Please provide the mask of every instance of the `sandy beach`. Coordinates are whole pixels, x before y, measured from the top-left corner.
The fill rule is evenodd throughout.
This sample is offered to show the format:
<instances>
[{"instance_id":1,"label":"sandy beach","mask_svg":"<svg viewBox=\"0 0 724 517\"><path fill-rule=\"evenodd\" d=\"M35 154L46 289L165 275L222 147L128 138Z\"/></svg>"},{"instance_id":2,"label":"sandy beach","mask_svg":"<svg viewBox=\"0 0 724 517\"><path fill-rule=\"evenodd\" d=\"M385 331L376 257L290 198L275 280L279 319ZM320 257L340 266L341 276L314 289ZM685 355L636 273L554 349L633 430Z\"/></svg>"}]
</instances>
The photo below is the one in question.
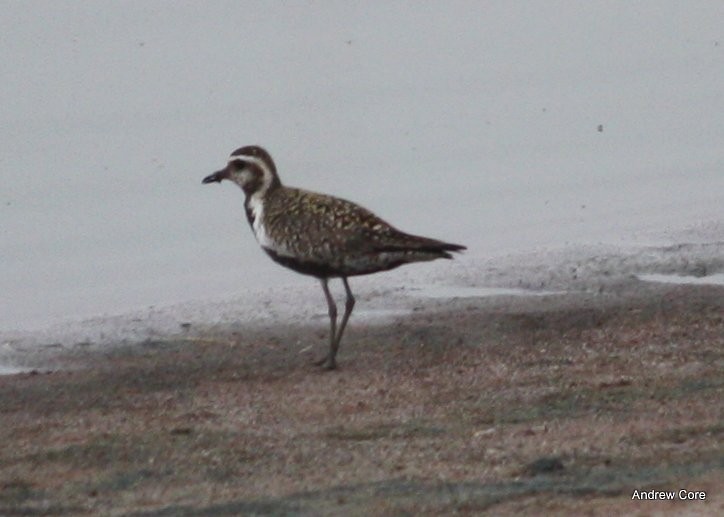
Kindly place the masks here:
<instances>
[{"instance_id":1,"label":"sandy beach","mask_svg":"<svg viewBox=\"0 0 724 517\"><path fill-rule=\"evenodd\" d=\"M532 297L432 300L420 304L413 313L375 324L352 321L336 372L324 372L310 364L326 346L325 322L228 328L104 349L85 349L81 344L57 354L52 372L40 370L0 377L0 515L237 515L260 514L344 515L538 514L542 512L595 515L626 514L714 515L723 513L724 287L669 285L629 280L595 291ZM632 500L633 493L652 490L704 492L706 500Z\"/></svg>"}]
</instances>

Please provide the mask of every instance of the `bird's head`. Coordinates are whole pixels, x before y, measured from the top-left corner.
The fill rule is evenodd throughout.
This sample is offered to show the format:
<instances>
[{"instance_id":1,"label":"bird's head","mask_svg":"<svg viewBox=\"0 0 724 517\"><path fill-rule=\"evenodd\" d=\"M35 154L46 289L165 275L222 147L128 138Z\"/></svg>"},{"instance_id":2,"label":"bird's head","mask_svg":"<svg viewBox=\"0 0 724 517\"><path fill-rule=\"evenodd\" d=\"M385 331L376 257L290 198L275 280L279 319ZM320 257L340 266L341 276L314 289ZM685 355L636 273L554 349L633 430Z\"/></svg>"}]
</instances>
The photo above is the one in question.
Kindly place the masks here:
<instances>
[{"instance_id":1,"label":"bird's head","mask_svg":"<svg viewBox=\"0 0 724 517\"><path fill-rule=\"evenodd\" d=\"M230 155L226 167L206 177L201 182L205 184L216 182L220 182L225 179L232 181L241 187L247 196L258 194L262 195L274 187L280 186L280 181L277 174L275 165L269 153L259 146L253 145L239 148Z\"/></svg>"}]
</instances>

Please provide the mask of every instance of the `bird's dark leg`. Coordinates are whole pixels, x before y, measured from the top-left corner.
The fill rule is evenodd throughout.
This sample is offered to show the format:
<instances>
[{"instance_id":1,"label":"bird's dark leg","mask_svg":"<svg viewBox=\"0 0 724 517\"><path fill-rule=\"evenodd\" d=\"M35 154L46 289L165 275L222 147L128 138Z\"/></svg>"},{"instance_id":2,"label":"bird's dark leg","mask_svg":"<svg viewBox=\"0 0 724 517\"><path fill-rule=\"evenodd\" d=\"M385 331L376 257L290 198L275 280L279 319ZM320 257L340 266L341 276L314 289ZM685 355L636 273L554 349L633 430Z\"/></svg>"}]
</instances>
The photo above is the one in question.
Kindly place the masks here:
<instances>
[{"instance_id":1,"label":"bird's dark leg","mask_svg":"<svg viewBox=\"0 0 724 517\"><path fill-rule=\"evenodd\" d=\"M326 368L330 369L334 369L336 365L335 358L337 345L336 344L336 330L337 308L333 298L329 290L327 278L322 278L321 283L328 306L328 312L330 320L330 353L320 360L315 362L315 365L325 365Z\"/></svg>"},{"instance_id":2,"label":"bird's dark leg","mask_svg":"<svg viewBox=\"0 0 724 517\"><path fill-rule=\"evenodd\" d=\"M333 370L336 366L336 355L346 326L355 304L355 299L350 288L346 277L341 277L346 291L346 297L345 310L335 339L331 346L329 359L325 365L328 368Z\"/></svg>"}]
</instances>

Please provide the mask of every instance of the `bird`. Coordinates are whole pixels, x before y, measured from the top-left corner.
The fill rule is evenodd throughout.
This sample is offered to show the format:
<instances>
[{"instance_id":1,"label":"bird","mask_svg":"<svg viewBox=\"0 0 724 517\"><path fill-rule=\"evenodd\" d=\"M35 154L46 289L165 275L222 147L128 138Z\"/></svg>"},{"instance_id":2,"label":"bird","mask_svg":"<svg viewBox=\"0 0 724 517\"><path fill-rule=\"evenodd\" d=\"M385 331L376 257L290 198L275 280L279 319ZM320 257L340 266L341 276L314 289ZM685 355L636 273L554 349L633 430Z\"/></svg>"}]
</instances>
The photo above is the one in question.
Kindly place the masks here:
<instances>
[{"instance_id":1,"label":"bird","mask_svg":"<svg viewBox=\"0 0 724 517\"><path fill-rule=\"evenodd\" d=\"M327 304L330 323L329 352L314 364L329 370L337 368L337 355L342 337L356 302L347 278L394 269L404 264L434 260L440 258L453 259L451 252L466 250L465 246L403 232L360 205L341 198L282 185L272 156L263 148L257 145L247 145L233 151L224 168L203 178L202 184L218 183L227 180L237 184L245 195L244 206L247 220L259 245L272 260L296 272L314 277L320 281ZM337 326L337 307L329 289L329 280L341 278L346 294L345 309L341 320Z\"/></svg>"}]
</instances>

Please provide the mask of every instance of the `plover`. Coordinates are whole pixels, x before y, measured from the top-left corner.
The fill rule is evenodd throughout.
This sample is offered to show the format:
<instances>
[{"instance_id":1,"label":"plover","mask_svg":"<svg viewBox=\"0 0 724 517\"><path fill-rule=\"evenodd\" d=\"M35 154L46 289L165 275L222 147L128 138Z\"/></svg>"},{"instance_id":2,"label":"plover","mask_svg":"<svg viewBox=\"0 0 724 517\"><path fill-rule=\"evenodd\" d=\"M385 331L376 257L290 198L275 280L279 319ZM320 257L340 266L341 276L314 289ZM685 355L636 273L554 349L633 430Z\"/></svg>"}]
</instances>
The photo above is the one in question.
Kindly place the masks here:
<instances>
[{"instance_id":1,"label":"plover","mask_svg":"<svg viewBox=\"0 0 724 517\"><path fill-rule=\"evenodd\" d=\"M240 186L246 196L244 205L248 221L260 246L276 262L299 273L319 278L327 302L330 325L330 344L328 354L316 363L328 369L336 368L336 355L346 326L355 304L355 299L349 286L348 277L393 269L404 264L441 258L452 259L450 252L465 250L464 246L404 233L361 206L340 198L282 185L270 154L261 147L253 145L239 148L231 153L226 167L204 178L204 184L229 180ZM337 328L337 308L328 286L330 278L341 278L346 292L345 311Z\"/></svg>"}]
</instances>

